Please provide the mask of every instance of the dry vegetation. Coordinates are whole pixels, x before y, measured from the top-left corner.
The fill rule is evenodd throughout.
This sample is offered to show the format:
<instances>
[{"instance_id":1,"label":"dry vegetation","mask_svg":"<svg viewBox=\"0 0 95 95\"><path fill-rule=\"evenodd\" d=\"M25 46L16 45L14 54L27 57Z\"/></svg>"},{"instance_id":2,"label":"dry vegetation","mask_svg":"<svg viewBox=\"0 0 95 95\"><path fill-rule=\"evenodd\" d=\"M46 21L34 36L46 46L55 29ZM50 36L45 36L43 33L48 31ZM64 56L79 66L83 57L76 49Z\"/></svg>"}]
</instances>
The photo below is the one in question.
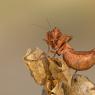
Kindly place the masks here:
<instances>
[{"instance_id":1,"label":"dry vegetation","mask_svg":"<svg viewBox=\"0 0 95 95\"><path fill-rule=\"evenodd\" d=\"M24 55L24 60L26 65L30 71L31 74L35 81L38 85L42 85L43 87L43 91L42 95L95 95L95 85L86 77L85 76L76 74L76 75L74 78L70 71L70 69L63 60L64 59L56 58L52 58L48 56L47 55L45 52L38 48L36 48L36 49L32 51L33 50L29 49L28 50L25 56Z\"/></svg>"}]
</instances>

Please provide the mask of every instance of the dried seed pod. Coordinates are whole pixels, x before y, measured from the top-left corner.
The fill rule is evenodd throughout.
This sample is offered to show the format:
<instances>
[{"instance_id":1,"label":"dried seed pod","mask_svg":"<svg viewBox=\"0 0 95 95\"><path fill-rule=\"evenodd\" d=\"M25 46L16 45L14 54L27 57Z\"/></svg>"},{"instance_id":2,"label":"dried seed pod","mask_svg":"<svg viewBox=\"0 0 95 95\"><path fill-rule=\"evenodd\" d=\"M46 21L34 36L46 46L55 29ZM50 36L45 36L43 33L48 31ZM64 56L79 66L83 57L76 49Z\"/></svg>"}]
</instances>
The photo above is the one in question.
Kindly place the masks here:
<instances>
[{"instance_id":1,"label":"dried seed pod","mask_svg":"<svg viewBox=\"0 0 95 95\"><path fill-rule=\"evenodd\" d=\"M52 78L48 81L46 82L46 86L44 87L48 86L46 87L50 89L47 90L51 92L49 93L47 94L49 95L64 95L64 89L62 87L62 83L64 83L70 85L71 75L69 71L69 69L67 65L66 65L62 59L58 58L54 59L56 58L52 58L48 57L49 65L49 71L51 72L51 76Z\"/></svg>"},{"instance_id":2,"label":"dried seed pod","mask_svg":"<svg viewBox=\"0 0 95 95\"><path fill-rule=\"evenodd\" d=\"M66 83L69 79L70 81L71 75L69 71L69 68L68 67L62 59L58 58L54 59L56 58L52 58L48 57L49 63L49 69L52 75L52 76L54 79L59 81L60 82L65 81Z\"/></svg>"},{"instance_id":3,"label":"dried seed pod","mask_svg":"<svg viewBox=\"0 0 95 95\"><path fill-rule=\"evenodd\" d=\"M53 88L51 92L54 93L50 95L64 95L64 89L62 87L62 83L57 83L55 87Z\"/></svg>"},{"instance_id":4,"label":"dried seed pod","mask_svg":"<svg viewBox=\"0 0 95 95\"><path fill-rule=\"evenodd\" d=\"M94 83L91 82L87 77L80 75L76 75L76 78L71 80L73 81L72 82L70 90L70 94L68 95L95 95L95 87Z\"/></svg>"},{"instance_id":5,"label":"dried seed pod","mask_svg":"<svg viewBox=\"0 0 95 95\"><path fill-rule=\"evenodd\" d=\"M24 58L24 60L30 71L33 77L38 84L43 85L44 84L49 73L48 66L48 61L45 54L41 49L37 48L33 51L31 51L31 49L28 50Z\"/></svg>"}]
</instances>

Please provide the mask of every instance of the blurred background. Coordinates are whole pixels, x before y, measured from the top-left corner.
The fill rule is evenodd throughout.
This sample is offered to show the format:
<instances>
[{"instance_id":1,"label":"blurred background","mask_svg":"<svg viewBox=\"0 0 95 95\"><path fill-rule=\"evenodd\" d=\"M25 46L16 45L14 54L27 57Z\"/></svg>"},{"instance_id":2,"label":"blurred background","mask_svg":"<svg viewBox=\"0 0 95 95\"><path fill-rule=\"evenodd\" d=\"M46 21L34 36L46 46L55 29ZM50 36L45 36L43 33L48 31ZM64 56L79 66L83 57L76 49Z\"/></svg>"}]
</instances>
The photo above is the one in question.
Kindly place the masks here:
<instances>
[{"instance_id":1,"label":"blurred background","mask_svg":"<svg viewBox=\"0 0 95 95\"><path fill-rule=\"evenodd\" d=\"M49 25L47 21L47 18L51 26L52 30L55 26L59 28L63 33L73 35L73 40L69 43L77 50L89 50L93 48L95 48L95 0L0 0L0 57L1 55L0 62L0 95L41 95L41 90L42 88L35 83L29 72L26 68L23 60L23 56L25 55L27 49L30 48L34 49L35 47L39 47L44 50L47 50L47 46L43 40L42 40L45 36L46 32L49 31ZM94 83L95 81L95 66L90 69L91 70L80 72L80 73L84 75L89 77ZM35 24L37 25L32 25Z\"/></svg>"}]
</instances>

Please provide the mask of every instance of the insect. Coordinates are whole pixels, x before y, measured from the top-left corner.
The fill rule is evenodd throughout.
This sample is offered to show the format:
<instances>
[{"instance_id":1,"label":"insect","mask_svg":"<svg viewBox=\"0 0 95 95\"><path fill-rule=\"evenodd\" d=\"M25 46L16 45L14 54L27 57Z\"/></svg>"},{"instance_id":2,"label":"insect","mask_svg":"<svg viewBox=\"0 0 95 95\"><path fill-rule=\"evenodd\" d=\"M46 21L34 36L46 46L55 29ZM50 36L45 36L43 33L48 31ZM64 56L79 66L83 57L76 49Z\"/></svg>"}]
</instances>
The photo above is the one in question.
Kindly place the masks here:
<instances>
[{"instance_id":1,"label":"insect","mask_svg":"<svg viewBox=\"0 0 95 95\"><path fill-rule=\"evenodd\" d=\"M70 41L72 38L72 36L64 34L64 36L62 33L59 29L55 27L54 29L48 32L47 31L46 38L43 40L45 40L48 46L48 51L49 51L51 47L53 50L57 50L58 49L66 42Z\"/></svg>"},{"instance_id":2,"label":"insect","mask_svg":"<svg viewBox=\"0 0 95 95\"><path fill-rule=\"evenodd\" d=\"M52 51L56 53L54 54L63 55L63 58L67 65L71 68L76 70L77 71L87 70L88 69L92 67L95 63L95 49L93 49L89 51L77 51L75 50L70 46L68 42L72 39L72 36L62 34L58 28L54 28L54 29L48 32L47 31L47 35L45 41L47 42L48 46L52 48L54 51Z\"/></svg>"}]
</instances>

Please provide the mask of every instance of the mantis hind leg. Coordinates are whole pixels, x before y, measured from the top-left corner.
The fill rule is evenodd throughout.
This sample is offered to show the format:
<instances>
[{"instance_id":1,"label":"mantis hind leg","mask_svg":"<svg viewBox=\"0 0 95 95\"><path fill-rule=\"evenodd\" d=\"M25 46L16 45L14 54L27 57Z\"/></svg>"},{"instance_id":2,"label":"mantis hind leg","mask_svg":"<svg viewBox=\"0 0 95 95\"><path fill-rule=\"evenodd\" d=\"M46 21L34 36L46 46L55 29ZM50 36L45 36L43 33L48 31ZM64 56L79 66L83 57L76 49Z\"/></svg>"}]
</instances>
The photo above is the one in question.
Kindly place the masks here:
<instances>
[{"instance_id":1,"label":"mantis hind leg","mask_svg":"<svg viewBox=\"0 0 95 95\"><path fill-rule=\"evenodd\" d=\"M73 75L73 79L76 79L77 78L77 74L79 67L79 61L75 64L77 64L76 67L76 69Z\"/></svg>"},{"instance_id":2,"label":"mantis hind leg","mask_svg":"<svg viewBox=\"0 0 95 95\"><path fill-rule=\"evenodd\" d=\"M72 77L75 81L77 77L77 75L78 69L77 71L76 69Z\"/></svg>"}]
</instances>

